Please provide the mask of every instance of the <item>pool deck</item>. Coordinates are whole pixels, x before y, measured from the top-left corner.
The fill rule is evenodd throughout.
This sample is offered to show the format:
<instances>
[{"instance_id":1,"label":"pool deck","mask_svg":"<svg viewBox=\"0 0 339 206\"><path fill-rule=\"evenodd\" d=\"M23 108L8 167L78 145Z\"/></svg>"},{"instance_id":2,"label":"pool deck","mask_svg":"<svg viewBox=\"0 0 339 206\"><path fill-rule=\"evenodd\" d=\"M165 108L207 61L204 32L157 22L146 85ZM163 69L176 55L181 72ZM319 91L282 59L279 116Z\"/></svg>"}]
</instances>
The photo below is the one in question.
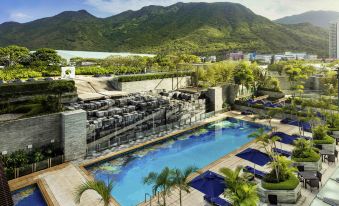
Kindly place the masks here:
<instances>
[{"instance_id":1,"label":"pool deck","mask_svg":"<svg viewBox=\"0 0 339 206\"><path fill-rule=\"evenodd\" d=\"M135 149L166 139L178 134L226 117L233 117L253 122L252 117L240 115L240 113L235 111L230 111L205 120L187 129L176 131L170 134L120 151L107 154L92 160L86 160L79 164L72 162L66 163L10 181L9 184L12 191L31 184L37 183L49 206L74 206L79 205L83 206L104 205L100 202L99 195L93 191L88 191L83 194L80 204L75 204L74 199L74 192L75 188L87 180L94 180L90 174L84 167L92 164ZM211 170L217 173L221 167L235 168L238 166L244 166L248 165L253 166L253 163L244 160L235 156L235 154L249 147L260 149L260 146L253 141L230 153L201 169L201 171ZM205 205L203 198L203 194L193 188L189 194L183 194L183 205L188 205L201 206ZM290 134L299 133L298 127L289 125L281 124L278 119L272 119L272 126L277 128L277 130ZM309 190L302 188L302 197L297 205L310 205L316 194L316 192L311 193ZM323 183L327 180L334 170L336 166L329 166L323 162ZM174 190L167 199L168 205L179 205L178 192ZM286 150L291 151L293 146L278 143L278 146ZM254 122L262 124L269 125L267 120L257 120ZM119 204L115 201L113 196L110 206L118 206ZM267 167L256 166L257 169L267 171ZM158 205L155 197L152 201L152 205ZM305 133L306 136L310 136L310 133ZM140 205L150 205L141 203ZM192 178L197 175L192 175Z\"/></svg>"}]
</instances>

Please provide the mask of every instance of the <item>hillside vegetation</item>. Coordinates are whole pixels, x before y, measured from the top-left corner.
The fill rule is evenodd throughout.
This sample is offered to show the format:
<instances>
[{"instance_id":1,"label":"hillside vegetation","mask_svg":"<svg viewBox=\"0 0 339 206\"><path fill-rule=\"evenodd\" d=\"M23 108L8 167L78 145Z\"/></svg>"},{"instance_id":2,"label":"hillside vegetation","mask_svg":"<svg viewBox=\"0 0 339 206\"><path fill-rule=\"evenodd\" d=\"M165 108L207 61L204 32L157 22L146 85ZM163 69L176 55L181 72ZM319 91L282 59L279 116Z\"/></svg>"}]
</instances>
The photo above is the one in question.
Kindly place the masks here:
<instances>
[{"instance_id":1,"label":"hillside vegetation","mask_svg":"<svg viewBox=\"0 0 339 206\"><path fill-rule=\"evenodd\" d=\"M57 49L105 51L124 51L148 53L188 52L198 54L214 54L223 55L228 52L241 50L245 52L255 51L268 53L272 52L295 51L304 51L321 55L327 55L327 35L326 30L307 24L288 26L275 23L264 17L257 15L247 8L240 4L222 2L218 3L178 3L168 7L154 6L145 7L137 11L127 11L117 15L106 18L98 18L83 10L75 12L67 11L54 16L23 24L11 22L0 24L0 46L15 44L25 46L31 49L45 47ZM308 31L317 31L311 33Z\"/></svg>"}]
</instances>

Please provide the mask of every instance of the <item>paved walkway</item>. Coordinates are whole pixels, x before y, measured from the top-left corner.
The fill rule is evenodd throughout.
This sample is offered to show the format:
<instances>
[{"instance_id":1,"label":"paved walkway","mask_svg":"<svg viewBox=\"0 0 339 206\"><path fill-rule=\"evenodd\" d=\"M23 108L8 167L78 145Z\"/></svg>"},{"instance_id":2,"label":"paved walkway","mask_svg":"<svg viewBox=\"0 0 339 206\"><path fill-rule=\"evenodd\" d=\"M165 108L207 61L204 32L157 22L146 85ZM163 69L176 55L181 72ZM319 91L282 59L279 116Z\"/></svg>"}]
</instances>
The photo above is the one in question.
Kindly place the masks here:
<instances>
[{"instance_id":1,"label":"paved walkway","mask_svg":"<svg viewBox=\"0 0 339 206\"><path fill-rule=\"evenodd\" d=\"M94 191L88 191L83 194L81 199L80 204L76 204L74 200L74 193L77 187L87 180L78 168L72 164L71 164L62 169L43 174L39 177L44 183L46 189L49 194L53 194L54 198L54 205L66 206L74 206L78 205L85 206L100 206L104 204L100 200L100 196Z\"/></svg>"}]
</instances>

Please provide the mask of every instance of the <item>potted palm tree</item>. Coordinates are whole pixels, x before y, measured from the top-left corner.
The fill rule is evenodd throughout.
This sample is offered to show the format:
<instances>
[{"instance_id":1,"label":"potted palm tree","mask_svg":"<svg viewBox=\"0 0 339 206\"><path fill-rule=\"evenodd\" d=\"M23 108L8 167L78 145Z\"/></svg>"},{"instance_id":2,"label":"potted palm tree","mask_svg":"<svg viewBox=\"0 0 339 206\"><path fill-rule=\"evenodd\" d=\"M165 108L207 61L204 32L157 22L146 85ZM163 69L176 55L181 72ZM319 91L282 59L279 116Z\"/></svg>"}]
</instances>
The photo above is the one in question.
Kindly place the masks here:
<instances>
[{"instance_id":1,"label":"potted palm tree","mask_svg":"<svg viewBox=\"0 0 339 206\"><path fill-rule=\"evenodd\" d=\"M261 201L266 202L268 201L268 195L276 195L279 203L290 203L294 204L300 196L301 187L298 179L293 172L297 170L292 166L292 162L285 157L277 155L273 152L273 148L277 148L275 142L280 138L275 136L271 137L261 128L255 132L249 135L250 138L256 138L256 142L259 143L266 153L270 156L272 161L269 163L270 171L261 182L258 186L258 193Z\"/></svg>"},{"instance_id":2,"label":"potted palm tree","mask_svg":"<svg viewBox=\"0 0 339 206\"><path fill-rule=\"evenodd\" d=\"M101 198L101 200L104 204L104 206L109 206L111 199L111 194L113 187L113 183L114 182L110 181L107 186L104 181L99 181L93 180L95 181L88 181L76 188L75 195L75 201L78 205L80 202L80 200L82 195L85 191L92 190L96 191L100 196Z\"/></svg>"},{"instance_id":3,"label":"potted palm tree","mask_svg":"<svg viewBox=\"0 0 339 206\"><path fill-rule=\"evenodd\" d=\"M293 166L304 166L304 170L309 171L319 171L322 169L322 165L320 155L318 154L316 149L312 147L311 141L301 138L297 140L296 139L294 149L293 149L291 158L294 162Z\"/></svg>"},{"instance_id":4,"label":"potted palm tree","mask_svg":"<svg viewBox=\"0 0 339 206\"><path fill-rule=\"evenodd\" d=\"M220 172L224 175L227 188L224 193L224 195L234 206L251 205L255 205L259 202L259 198L257 193L257 189L255 184L248 181L248 177L244 174L247 174L245 173L240 174L243 168L242 167L238 167L234 170L232 170L228 168L222 168L221 167Z\"/></svg>"},{"instance_id":5,"label":"potted palm tree","mask_svg":"<svg viewBox=\"0 0 339 206\"><path fill-rule=\"evenodd\" d=\"M167 167L166 167L160 172L161 173L151 172L143 179L144 184L153 184L153 188L152 188L154 196L159 190L161 191L161 195L163 199L163 205L166 206L166 196L170 193L170 189L173 187L174 183L173 184L171 173L172 175L171 169Z\"/></svg>"},{"instance_id":6,"label":"potted palm tree","mask_svg":"<svg viewBox=\"0 0 339 206\"><path fill-rule=\"evenodd\" d=\"M312 132L313 134L313 143L316 145L321 145L321 149L325 151L332 152L334 152L335 148L335 142L334 138L333 138L327 134L328 130L328 127L325 125L318 125L318 126L314 128Z\"/></svg>"},{"instance_id":7,"label":"potted palm tree","mask_svg":"<svg viewBox=\"0 0 339 206\"><path fill-rule=\"evenodd\" d=\"M292 166L292 161L288 160L287 158L282 156L274 155L273 159L276 160L269 163L270 171L264 178L261 182L258 187L258 191L261 201L268 202L268 195L276 195L279 203L283 203L294 204L296 203L301 194L301 186L299 180L294 173L297 169Z\"/></svg>"}]
</instances>

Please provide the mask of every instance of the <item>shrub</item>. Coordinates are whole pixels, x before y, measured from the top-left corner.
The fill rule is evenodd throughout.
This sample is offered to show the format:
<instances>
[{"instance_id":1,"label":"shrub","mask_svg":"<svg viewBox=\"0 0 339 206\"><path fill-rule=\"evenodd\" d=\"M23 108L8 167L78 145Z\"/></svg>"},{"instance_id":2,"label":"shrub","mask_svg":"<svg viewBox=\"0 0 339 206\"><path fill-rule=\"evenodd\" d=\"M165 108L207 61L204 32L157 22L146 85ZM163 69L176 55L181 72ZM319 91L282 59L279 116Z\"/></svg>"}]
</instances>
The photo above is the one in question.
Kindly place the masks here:
<instances>
[{"instance_id":1,"label":"shrub","mask_svg":"<svg viewBox=\"0 0 339 206\"><path fill-rule=\"evenodd\" d=\"M318 139L319 140L314 140L314 144L333 144L335 142L334 138L330 137L331 136L326 135L326 137L320 140Z\"/></svg>"},{"instance_id":2,"label":"shrub","mask_svg":"<svg viewBox=\"0 0 339 206\"><path fill-rule=\"evenodd\" d=\"M316 140L320 140L324 139L327 135L327 130L328 132L327 126L321 125L318 126L313 129L313 139Z\"/></svg>"},{"instance_id":3,"label":"shrub","mask_svg":"<svg viewBox=\"0 0 339 206\"><path fill-rule=\"evenodd\" d=\"M0 70L0 80L4 80L6 81L16 79L22 79L33 78L42 77L42 73L40 72L35 71L28 69L23 69L19 68L21 69L6 69Z\"/></svg>"},{"instance_id":4,"label":"shrub","mask_svg":"<svg viewBox=\"0 0 339 206\"><path fill-rule=\"evenodd\" d=\"M295 175L291 174L288 179L282 182L276 183L271 183L263 181L262 182L262 186L264 189L273 190L292 190L296 188L299 184L299 180Z\"/></svg>"},{"instance_id":5,"label":"shrub","mask_svg":"<svg viewBox=\"0 0 339 206\"><path fill-rule=\"evenodd\" d=\"M319 160L320 159L320 155L315 151L315 148L313 148L310 141L301 138L295 141L295 147L292 152L292 160L296 161L297 162L315 162Z\"/></svg>"},{"instance_id":6,"label":"shrub","mask_svg":"<svg viewBox=\"0 0 339 206\"><path fill-rule=\"evenodd\" d=\"M74 81L66 80L57 80L53 81L40 81L30 82L18 83L6 84L0 85L0 97L6 98L7 97L14 97L22 95L46 94L53 93L58 93L58 88L67 88L68 89L63 92L71 92L75 91L75 85ZM65 87L65 85L69 86Z\"/></svg>"},{"instance_id":7,"label":"shrub","mask_svg":"<svg viewBox=\"0 0 339 206\"><path fill-rule=\"evenodd\" d=\"M157 79L170 78L187 76L191 76L194 74L191 72L181 72L177 73L173 72L174 73L157 73L147 74L135 75L121 76L117 78L116 79L120 82L126 82L137 81L150 80Z\"/></svg>"},{"instance_id":8,"label":"shrub","mask_svg":"<svg viewBox=\"0 0 339 206\"><path fill-rule=\"evenodd\" d=\"M310 151L304 152L302 157L299 157L292 155L292 160L296 162L315 162L319 161L320 157L320 156L316 151L312 150Z\"/></svg>"}]
</instances>

